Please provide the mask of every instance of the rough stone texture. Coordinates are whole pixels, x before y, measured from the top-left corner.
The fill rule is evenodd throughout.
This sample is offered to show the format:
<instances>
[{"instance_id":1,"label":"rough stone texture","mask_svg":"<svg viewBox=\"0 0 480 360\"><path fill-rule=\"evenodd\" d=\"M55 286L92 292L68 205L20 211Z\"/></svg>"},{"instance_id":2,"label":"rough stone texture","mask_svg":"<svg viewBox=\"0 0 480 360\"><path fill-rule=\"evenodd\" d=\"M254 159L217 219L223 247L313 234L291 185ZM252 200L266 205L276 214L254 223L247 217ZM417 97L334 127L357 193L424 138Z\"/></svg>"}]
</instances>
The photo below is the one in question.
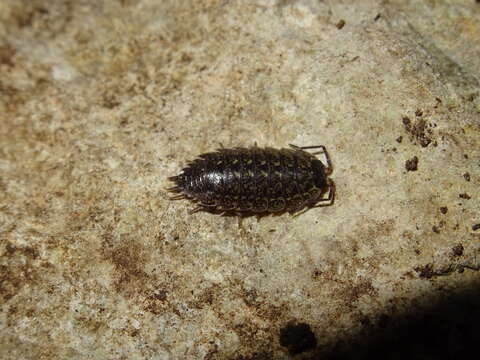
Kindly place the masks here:
<instances>
[{"instance_id":1,"label":"rough stone texture","mask_svg":"<svg viewBox=\"0 0 480 360\"><path fill-rule=\"evenodd\" d=\"M480 4L474 0L413 1L342 1L286 0L270 1L0 0L0 358L7 359L256 359L316 358L320 356L372 356L372 348L439 359L442 355L458 356L477 340L471 324L480 321L478 296L480 259L479 200L480 168ZM327 145L333 161L338 200L333 207L314 209L293 219L288 214L261 219L247 218L240 229L235 218L200 213L189 215L190 203L168 201L166 177L173 175L191 158L220 146L249 146L256 141L260 146ZM407 171L406 160L418 157L417 171ZM384 334L397 338L391 343Z\"/></svg>"}]
</instances>

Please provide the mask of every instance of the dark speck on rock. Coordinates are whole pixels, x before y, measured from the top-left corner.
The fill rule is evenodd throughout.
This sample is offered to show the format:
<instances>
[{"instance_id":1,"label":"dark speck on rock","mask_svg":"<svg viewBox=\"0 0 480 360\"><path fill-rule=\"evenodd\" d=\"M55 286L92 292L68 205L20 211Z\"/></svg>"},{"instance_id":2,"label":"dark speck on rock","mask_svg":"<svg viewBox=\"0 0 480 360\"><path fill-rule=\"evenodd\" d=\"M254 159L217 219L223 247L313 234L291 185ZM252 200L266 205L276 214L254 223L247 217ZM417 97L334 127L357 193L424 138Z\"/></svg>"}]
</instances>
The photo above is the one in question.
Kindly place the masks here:
<instances>
[{"instance_id":1,"label":"dark speck on rock","mask_svg":"<svg viewBox=\"0 0 480 360\"><path fill-rule=\"evenodd\" d=\"M442 214L446 214L448 211L448 209L445 205L444 207L440 207L440 211Z\"/></svg>"},{"instance_id":2,"label":"dark speck on rock","mask_svg":"<svg viewBox=\"0 0 480 360\"><path fill-rule=\"evenodd\" d=\"M462 244L457 244L452 248L452 252L453 256L459 257L457 256L462 256L464 251L464 248Z\"/></svg>"},{"instance_id":3,"label":"dark speck on rock","mask_svg":"<svg viewBox=\"0 0 480 360\"><path fill-rule=\"evenodd\" d=\"M406 161L405 166L406 170L409 171L417 171L418 167L418 163L419 161L417 156L414 156L414 157Z\"/></svg>"},{"instance_id":4,"label":"dark speck on rock","mask_svg":"<svg viewBox=\"0 0 480 360\"><path fill-rule=\"evenodd\" d=\"M420 278L424 278L429 279L433 277L434 273L432 264L426 264L428 265L416 267L414 270L418 273Z\"/></svg>"}]
</instances>

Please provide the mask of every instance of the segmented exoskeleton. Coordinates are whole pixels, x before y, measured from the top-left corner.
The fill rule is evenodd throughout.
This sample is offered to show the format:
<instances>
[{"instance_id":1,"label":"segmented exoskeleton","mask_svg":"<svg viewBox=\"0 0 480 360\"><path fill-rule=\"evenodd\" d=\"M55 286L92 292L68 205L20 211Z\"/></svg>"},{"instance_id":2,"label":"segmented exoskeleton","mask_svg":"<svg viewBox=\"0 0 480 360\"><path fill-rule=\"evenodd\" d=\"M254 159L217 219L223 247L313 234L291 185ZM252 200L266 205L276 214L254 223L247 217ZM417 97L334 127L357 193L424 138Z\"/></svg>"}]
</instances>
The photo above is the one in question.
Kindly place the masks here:
<instances>
[{"instance_id":1,"label":"segmented exoskeleton","mask_svg":"<svg viewBox=\"0 0 480 360\"><path fill-rule=\"evenodd\" d=\"M289 148L280 149L255 147L245 148L240 147L231 149L221 148L213 152L203 154L191 162L182 170L180 174L169 178L175 185L167 190L178 194L171 199L190 199L198 205L191 212L202 210L218 213L228 213L240 215L245 215L249 213L267 213L286 212L295 213L305 208L330 205L334 202L334 182L328 178L332 171L331 162L324 145L300 147L291 144ZM312 154L303 150L317 148L324 153L327 161L327 167Z\"/></svg>"}]
</instances>

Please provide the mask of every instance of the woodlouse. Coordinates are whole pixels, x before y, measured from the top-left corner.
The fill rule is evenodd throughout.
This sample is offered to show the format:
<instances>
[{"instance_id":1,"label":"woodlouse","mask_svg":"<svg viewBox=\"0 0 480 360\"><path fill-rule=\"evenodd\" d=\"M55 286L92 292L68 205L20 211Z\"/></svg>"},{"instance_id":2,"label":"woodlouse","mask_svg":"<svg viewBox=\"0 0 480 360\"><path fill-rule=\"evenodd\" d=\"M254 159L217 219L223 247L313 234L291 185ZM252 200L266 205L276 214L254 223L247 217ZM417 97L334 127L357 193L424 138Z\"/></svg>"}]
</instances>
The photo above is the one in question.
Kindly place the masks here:
<instances>
[{"instance_id":1,"label":"woodlouse","mask_svg":"<svg viewBox=\"0 0 480 360\"><path fill-rule=\"evenodd\" d=\"M290 144L290 148L281 149L252 147L247 149L239 147L231 149L221 148L214 152L203 154L188 164L179 175L168 178L176 185L166 190L177 194L171 200L184 199L192 200L197 205L191 212L193 213L202 210L216 213L240 215L285 212L296 213L305 208L333 205L335 189L333 181L327 177L332 173L332 165L324 145L300 147ZM312 154L303 150L308 149L320 149L327 161L327 167Z\"/></svg>"}]
</instances>

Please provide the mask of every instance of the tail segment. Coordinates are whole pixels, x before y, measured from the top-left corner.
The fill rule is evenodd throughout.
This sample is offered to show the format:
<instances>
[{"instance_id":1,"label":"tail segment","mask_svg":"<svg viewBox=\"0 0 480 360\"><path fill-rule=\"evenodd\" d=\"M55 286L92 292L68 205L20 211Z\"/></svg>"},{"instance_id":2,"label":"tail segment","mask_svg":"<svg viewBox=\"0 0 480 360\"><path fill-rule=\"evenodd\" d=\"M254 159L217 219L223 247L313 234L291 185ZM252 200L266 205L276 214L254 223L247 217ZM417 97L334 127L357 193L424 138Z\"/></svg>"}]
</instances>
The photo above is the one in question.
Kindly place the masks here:
<instances>
[{"instance_id":1,"label":"tail segment","mask_svg":"<svg viewBox=\"0 0 480 360\"><path fill-rule=\"evenodd\" d=\"M172 176L167 179L175 184L175 186L165 189L170 192L177 193L182 193L184 189L183 184L184 182L182 177L180 176Z\"/></svg>"}]
</instances>

